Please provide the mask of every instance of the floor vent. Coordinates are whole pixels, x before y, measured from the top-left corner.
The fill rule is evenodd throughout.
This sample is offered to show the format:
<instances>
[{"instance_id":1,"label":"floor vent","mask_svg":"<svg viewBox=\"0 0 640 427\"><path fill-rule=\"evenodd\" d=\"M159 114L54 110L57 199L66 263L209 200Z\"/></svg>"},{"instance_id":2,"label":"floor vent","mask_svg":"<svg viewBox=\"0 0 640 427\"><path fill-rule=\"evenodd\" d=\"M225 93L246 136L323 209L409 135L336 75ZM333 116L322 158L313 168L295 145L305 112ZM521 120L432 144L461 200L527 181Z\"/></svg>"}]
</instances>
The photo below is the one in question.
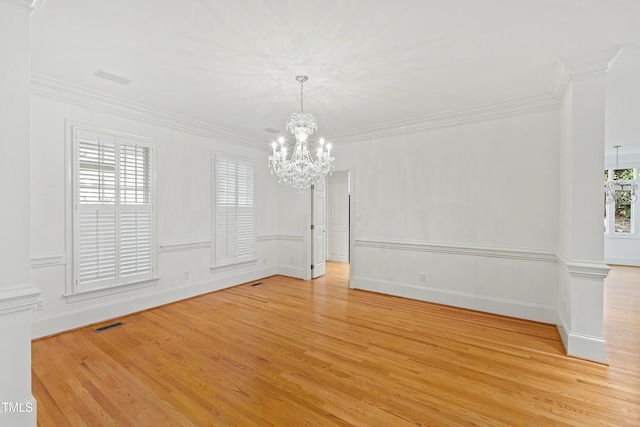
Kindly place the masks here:
<instances>
[{"instance_id":1,"label":"floor vent","mask_svg":"<svg viewBox=\"0 0 640 427\"><path fill-rule=\"evenodd\" d=\"M262 284L262 282L259 282L255 283L251 285L250 286L254 287L252 286L257 286Z\"/></svg>"},{"instance_id":2,"label":"floor vent","mask_svg":"<svg viewBox=\"0 0 640 427\"><path fill-rule=\"evenodd\" d=\"M114 328L120 326L124 325L124 323L122 322L118 322L116 323L115 323L104 326L94 329L94 332L100 332Z\"/></svg>"}]
</instances>

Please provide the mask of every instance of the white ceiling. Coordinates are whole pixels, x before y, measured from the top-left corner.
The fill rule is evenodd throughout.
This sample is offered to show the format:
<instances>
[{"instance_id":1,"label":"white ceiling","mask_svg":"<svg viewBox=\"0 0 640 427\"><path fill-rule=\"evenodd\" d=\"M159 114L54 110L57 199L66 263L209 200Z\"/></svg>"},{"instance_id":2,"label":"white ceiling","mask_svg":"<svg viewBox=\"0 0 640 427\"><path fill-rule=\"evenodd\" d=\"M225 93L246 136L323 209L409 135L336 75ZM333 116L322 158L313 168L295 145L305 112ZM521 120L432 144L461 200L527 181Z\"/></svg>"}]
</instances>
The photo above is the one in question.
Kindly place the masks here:
<instances>
[{"instance_id":1,"label":"white ceiling","mask_svg":"<svg viewBox=\"0 0 640 427\"><path fill-rule=\"evenodd\" d=\"M328 135L451 110L549 93L558 61L620 46L627 46L612 70L623 80L633 80L640 70L640 0L236 0L37 0L32 17L32 69L35 73L216 125L257 138L268 139L265 128L283 129L287 117L299 108L299 86L294 77L302 73L310 76L305 88L305 110L318 118L320 131ZM93 76L97 69L129 79L133 82L124 86Z\"/></svg>"}]
</instances>

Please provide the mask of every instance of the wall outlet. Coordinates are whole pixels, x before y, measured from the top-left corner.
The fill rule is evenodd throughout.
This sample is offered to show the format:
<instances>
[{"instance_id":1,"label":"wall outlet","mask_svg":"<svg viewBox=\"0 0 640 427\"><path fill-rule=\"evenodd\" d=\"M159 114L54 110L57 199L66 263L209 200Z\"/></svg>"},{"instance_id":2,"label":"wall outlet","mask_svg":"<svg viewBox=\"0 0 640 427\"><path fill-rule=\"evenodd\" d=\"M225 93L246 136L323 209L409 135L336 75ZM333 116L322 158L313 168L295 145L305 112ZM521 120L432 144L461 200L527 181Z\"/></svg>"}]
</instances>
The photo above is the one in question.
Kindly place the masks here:
<instances>
[{"instance_id":1,"label":"wall outlet","mask_svg":"<svg viewBox=\"0 0 640 427\"><path fill-rule=\"evenodd\" d=\"M419 275L419 281L421 282L425 282L426 280L426 276L424 272L420 272Z\"/></svg>"},{"instance_id":2,"label":"wall outlet","mask_svg":"<svg viewBox=\"0 0 640 427\"><path fill-rule=\"evenodd\" d=\"M294 265L292 264L294 264L294 259L292 256L290 259L290 264Z\"/></svg>"},{"instance_id":3,"label":"wall outlet","mask_svg":"<svg viewBox=\"0 0 640 427\"><path fill-rule=\"evenodd\" d=\"M188 272L184 272L184 280L189 280L190 278L190 273Z\"/></svg>"},{"instance_id":4,"label":"wall outlet","mask_svg":"<svg viewBox=\"0 0 640 427\"><path fill-rule=\"evenodd\" d=\"M43 298L44 297L40 296L37 301L34 307L34 311L39 311L44 309L44 303Z\"/></svg>"}]
</instances>

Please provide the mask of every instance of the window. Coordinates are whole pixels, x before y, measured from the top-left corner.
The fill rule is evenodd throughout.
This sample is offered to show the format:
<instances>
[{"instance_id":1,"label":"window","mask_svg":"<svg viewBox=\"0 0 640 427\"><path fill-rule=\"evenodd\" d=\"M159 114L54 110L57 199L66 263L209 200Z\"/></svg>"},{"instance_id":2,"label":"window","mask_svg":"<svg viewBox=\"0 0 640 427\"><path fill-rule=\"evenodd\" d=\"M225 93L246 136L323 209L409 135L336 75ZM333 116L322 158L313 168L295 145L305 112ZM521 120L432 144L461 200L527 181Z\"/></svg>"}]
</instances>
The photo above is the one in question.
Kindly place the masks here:
<instances>
[{"instance_id":1,"label":"window","mask_svg":"<svg viewBox=\"0 0 640 427\"><path fill-rule=\"evenodd\" d=\"M216 267L244 262L255 259L255 221L254 198L254 167L252 162L217 155L215 162L215 182L214 186L216 190L215 223L215 253L214 263Z\"/></svg>"},{"instance_id":2,"label":"window","mask_svg":"<svg viewBox=\"0 0 640 427\"><path fill-rule=\"evenodd\" d=\"M127 138L113 134L74 128L74 250L75 268L74 293L142 281L152 278L152 186L151 161L152 146L150 141Z\"/></svg>"},{"instance_id":3,"label":"window","mask_svg":"<svg viewBox=\"0 0 640 427\"><path fill-rule=\"evenodd\" d=\"M640 233L640 227L635 225L638 207L638 203L632 196L629 186L618 186L615 190L615 200L608 204L605 196L605 206L604 210L605 218L604 222L606 234L629 235ZM640 174L640 168L628 168L624 169L615 169L605 170L604 177L605 183L614 183L617 181L625 181L625 183L638 186Z\"/></svg>"}]
</instances>

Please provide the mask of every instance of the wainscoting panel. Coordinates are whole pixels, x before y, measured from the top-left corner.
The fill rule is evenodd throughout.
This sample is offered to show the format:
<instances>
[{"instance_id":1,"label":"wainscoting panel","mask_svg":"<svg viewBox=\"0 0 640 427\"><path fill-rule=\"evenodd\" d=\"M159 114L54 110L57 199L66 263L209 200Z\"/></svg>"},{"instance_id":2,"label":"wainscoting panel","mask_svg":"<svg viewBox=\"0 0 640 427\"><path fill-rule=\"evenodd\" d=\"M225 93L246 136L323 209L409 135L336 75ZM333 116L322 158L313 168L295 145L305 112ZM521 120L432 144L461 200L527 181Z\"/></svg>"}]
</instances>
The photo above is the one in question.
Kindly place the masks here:
<instances>
[{"instance_id":1,"label":"wainscoting panel","mask_svg":"<svg viewBox=\"0 0 640 427\"><path fill-rule=\"evenodd\" d=\"M411 298L553 324L559 324L557 308L558 267L555 252L541 250L455 245L437 243L403 242L369 239L356 239L351 287L366 290Z\"/></svg>"}]
</instances>

